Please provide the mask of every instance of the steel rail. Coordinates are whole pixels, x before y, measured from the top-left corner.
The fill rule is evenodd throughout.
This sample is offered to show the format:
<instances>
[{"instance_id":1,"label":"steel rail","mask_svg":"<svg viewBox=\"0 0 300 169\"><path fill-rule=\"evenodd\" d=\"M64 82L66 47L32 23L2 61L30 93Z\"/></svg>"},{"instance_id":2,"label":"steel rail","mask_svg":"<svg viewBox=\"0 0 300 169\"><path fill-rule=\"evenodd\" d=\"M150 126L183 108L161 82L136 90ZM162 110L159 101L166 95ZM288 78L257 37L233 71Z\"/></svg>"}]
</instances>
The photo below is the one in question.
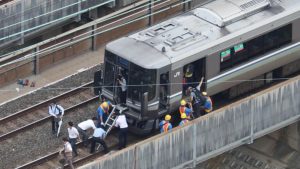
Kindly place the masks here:
<instances>
[{"instance_id":1,"label":"steel rail","mask_svg":"<svg viewBox=\"0 0 300 169\"><path fill-rule=\"evenodd\" d=\"M24 115L52 101L58 98L62 99L68 96L76 94L79 91L85 89L84 86L87 86L91 84L91 82L88 83L83 85L72 90L68 92L66 92L56 97L45 101L36 105L30 107L25 110L11 115L7 117L1 119L0 123L6 122L16 117L20 116L20 114ZM35 126L43 123L51 119L51 116L46 116L48 117L41 118L41 119L28 124L17 129L11 131L0 136L0 142L13 136L14 135L19 133L19 132L27 130ZM89 99L65 109L65 114L67 114L76 108L77 108L95 100L96 100L100 97L96 96Z\"/></svg>"},{"instance_id":2,"label":"steel rail","mask_svg":"<svg viewBox=\"0 0 300 169\"><path fill-rule=\"evenodd\" d=\"M73 95L77 92L81 90L84 90L85 88L93 83L93 81L92 81L85 84L75 88L63 93L56 96L50 99L48 99L42 102L31 106L25 109L19 111L13 114L7 116L0 119L0 124L4 123L5 122L9 121L18 116L23 115L37 109L38 108L47 104L51 103L51 101L55 100L62 99L71 95Z\"/></svg>"}]
</instances>

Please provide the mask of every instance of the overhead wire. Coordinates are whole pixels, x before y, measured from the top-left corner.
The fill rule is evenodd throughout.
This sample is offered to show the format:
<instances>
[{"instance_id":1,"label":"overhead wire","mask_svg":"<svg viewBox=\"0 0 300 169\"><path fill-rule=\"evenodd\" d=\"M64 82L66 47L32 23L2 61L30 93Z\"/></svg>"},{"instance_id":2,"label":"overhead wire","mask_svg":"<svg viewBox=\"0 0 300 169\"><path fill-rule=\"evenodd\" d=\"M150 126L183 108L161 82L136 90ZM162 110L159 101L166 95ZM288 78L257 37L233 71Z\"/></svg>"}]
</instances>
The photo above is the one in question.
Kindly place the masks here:
<instances>
[{"instance_id":1,"label":"overhead wire","mask_svg":"<svg viewBox=\"0 0 300 169\"><path fill-rule=\"evenodd\" d=\"M114 24L118 22L123 20L124 18L122 18L97 28L97 29L89 31L88 33L84 33L74 37L70 39L65 40L54 45L43 49L29 54L23 57L7 63L0 66L5 66L10 64L15 63L29 59L33 59L36 55L38 55L49 52L47 51L50 50L54 50L65 47L70 46L78 42L85 40L89 38L118 28L129 24L140 20L156 14L160 13L169 9L169 8L173 8L182 4L190 2L192 0L187 0L187 1L179 3L173 6L157 11L129 21L124 23L102 31L84 37L76 40L74 40L75 38L80 37L84 35L89 33L94 32L97 30L102 29L112 24ZM126 17L125 18L129 18L136 14L137 13L133 14L132 14ZM144 10L137 12L140 13L141 13L145 11L148 11L148 9L144 9ZM170 1L172 0L167 0L169 1L162 2L165 3ZM66 42L70 42L66 44L65 45ZM162 4L157 4L157 5L161 5ZM156 5L154 5L153 7L154 8Z\"/></svg>"},{"instance_id":2,"label":"overhead wire","mask_svg":"<svg viewBox=\"0 0 300 169\"><path fill-rule=\"evenodd\" d=\"M98 7L112 2L116 0L109 0L105 2L94 6L86 9L82 10L79 12L69 15L63 17L55 20L53 20L49 22L39 25L35 27L24 30L20 32L16 33L0 38L0 41L16 36L22 34L39 28L53 23L67 19L69 19L77 15L88 11L94 9Z\"/></svg>"},{"instance_id":3,"label":"overhead wire","mask_svg":"<svg viewBox=\"0 0 300 169\"><path fill-rule=\"evenodd\" d=\"M264 78L262 79L248 79L250 80L244 79L233 80L221 81L217 81L220 83L228 83L247 82L251 82L270 81L283 81L293 79L291 78ZM197 85L200 83L198 82L192 82L188 83L163 83L165 84L155 83L130 85L126 85L126 87L140 87L159 86L163 86L182 85ZM77 87L52 87L54 88L49 87L45 87L45 88L38 89L41 91L60 90L71 90ZM82 87L82 89L86 89L105 88L118 88L121 86L117 85L102 85L99 87ZM26 89L26 87L21 85L17 85L19 86L18 90L31 90L33 88L29 87ZM0 89L0 92L4 92L17 91L14 89L9 89L3 90L5 89ZM203 82L201 83L205 84L208 82Z\"/></svg>"},{"instance_id":4,"label":"overhead wire","mask_svg":"<svg viewBox=\"0 0 300 169\"><path fill-rule=\"evenodd\" d=\"M98 24L103 23L111 19L114 19L125 14L133 12L136 10L137 10L141 8L145 8L143 7L149 6L150 2L149 4L149 2L145 4L134 8L130 10L128 10L119 14L117 14L102 20L101 22L97 23ZM83 35L85 34L92 33L94 31L98 30L97 28L96 30L92 30L78 35L69 39L63 41L55 44L46 48L42 49L44 50L49 49L50 51L51 47L59 45L66 42L70 41L70 40ZM19 52L20 52L24 49L19 49L19 50L8 53L1 56L0 57L1 58L6 57L12 54ZM150 3L154 3L161 1L162 0L155 0ZM37 52L32 52L34 53L30 53L33 54L37 54ZM165 2L171 1L169 0Z\"/></svg>"}]
</instances>

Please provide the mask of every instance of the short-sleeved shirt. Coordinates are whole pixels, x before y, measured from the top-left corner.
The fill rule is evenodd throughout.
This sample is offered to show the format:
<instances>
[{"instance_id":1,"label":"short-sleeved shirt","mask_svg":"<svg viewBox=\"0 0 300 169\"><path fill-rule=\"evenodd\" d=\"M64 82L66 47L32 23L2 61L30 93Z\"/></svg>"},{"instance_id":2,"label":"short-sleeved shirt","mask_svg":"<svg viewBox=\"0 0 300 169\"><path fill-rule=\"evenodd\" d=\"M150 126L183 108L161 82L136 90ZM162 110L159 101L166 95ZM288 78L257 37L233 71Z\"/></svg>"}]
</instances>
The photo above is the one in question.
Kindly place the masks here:
<instances>
[{"instance_id":1,"label":"short-sleeved shirt","mask_svg":"<svg viewBox=\"0 0 300 169\"><path fill-rule=\"evenodd\" d=\"M96 129L96 127L93 120L89 119L89 120L84 121L78 124L78 127L82 129L82 130L86 130L91 128Z\"/></svg>"},{"instance_id":2,"label":"short-sleeved shirt","mask_svg":"<svg viewBox=\"0 0 300 169\"><path fill-rule=\"evenodd\" d=\"M123 128L127 128L128 126L126 119L126 116L124 115L119 115L116 120L115 126L118 127Z\"/></svg>"},{"instance_id":3,"label":"short-sleeved shirt","mask_svg":"<svg viewBox=\"0 0 300 169\"><path fill-rule=\"evenodd\" d=\"M72 147L70 143L68 142L67 141L64 145L64 149L65 153L72 152Z\"/></svg>"},{"instance_id":4,"label":"short-sleeved shirt","mask_svg":"<svg viewBox=\"0 0 300 169\"><path fill-rule=\"evenodd\" d=\"M106 133L102 128L97 128L94 130L93 137L104 139L104 137Z\"/></svg>"},{"instance_id":5,"label":"short-sleeved shirt","mask_svg":"<svg viewBox=\"0 0 300 169\"><path fill-rule=\"evenodd\" d=\"M179 111L181 116L182 113L184 113L188 116L191 116L189 115L193 112L192 111L191 109L184 106L180 106Z\"/></svg>"},{"instance_id":6,"label":"short-sleeved shirt","mask_svg":"<svg viewBox=\"0 0 300 169\"><path fill-rule=\"evenodd\" d=\"M79 135L78 130L74 127L70 127L72 128L68 128L68 134L70 139L73 139L78 137Z\"/></svg>"}]
</instances>

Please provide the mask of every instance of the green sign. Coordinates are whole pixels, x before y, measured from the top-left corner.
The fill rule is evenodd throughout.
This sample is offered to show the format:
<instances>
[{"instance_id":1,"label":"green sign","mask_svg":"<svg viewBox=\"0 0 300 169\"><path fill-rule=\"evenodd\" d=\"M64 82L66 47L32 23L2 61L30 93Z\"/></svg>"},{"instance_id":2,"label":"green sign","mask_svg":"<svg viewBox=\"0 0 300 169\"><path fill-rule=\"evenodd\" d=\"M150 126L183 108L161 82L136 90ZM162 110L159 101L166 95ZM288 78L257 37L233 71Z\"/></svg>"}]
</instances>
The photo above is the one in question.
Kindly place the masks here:
<instances>
[{"instance_id":1,"label":"green sign","mask_svg":"<svg viewBox=\"0 0 300 169\"><path fill-rule=\"evenodd\" d=\"M243 50L244 48L243 42L242 44L235 45L234 48L234 52L236 53Z\"/></svg>"},{"instance_id":2,"label":"green sign","mask_svg":"<svg viewBox=\"0 0 300 169\"><path fill-rule=\"evenodd\" d=\"M228 49L220 53L221 58L221 62L225 61L229 59L230 59L231 52L230 49Z\"/></svg>"}]
</instances>

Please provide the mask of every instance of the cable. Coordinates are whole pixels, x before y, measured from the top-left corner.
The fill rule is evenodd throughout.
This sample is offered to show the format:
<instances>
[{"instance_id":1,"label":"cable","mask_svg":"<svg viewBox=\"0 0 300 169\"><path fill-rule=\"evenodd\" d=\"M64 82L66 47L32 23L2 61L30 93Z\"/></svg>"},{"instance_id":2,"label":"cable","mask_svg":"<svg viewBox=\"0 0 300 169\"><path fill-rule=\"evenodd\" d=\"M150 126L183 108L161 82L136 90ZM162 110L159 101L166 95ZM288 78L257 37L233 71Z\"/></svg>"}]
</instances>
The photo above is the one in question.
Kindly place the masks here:
<instances>
[{"instance_id":1,"label":"cable","mask_svg":"<svg viewBox=\"0 0 300 169\"><path fill-rule=\"evenodd\" d=\"M283 81L292 79L294 78L277 78L271 79L268 78L264 79L256 79L244 80L242 79L238 80L220 81L218 82L221 83L228 83L245 82L257 82L269 80L272 81ZM199 82L192 82L190 83L167 83L163 84L155 83L150 84L134 85L125 85L128 87L141 87L158 86L164 86L171 85L169 86L176 85L192 85L199 84ZM111 85L113 86L107 85L103 85L100 87L82 87L82 89L87 89L104 88L118 88L121 86ZM59 90L70 90L74 89L74 87L70 88L62 88L64 87L56 88L52 88L48 87L45 89L38 89L42 91ZM17 91L12 89L6 90L1 90L0 88L0 92L15 91ZM18 89L20 90L24 89L21 85L22 88L20 88ZM208 82L203 82L203 84L207 83Z\"/></svg>"},{"instance_id":2,"label":"cable","mask_svg":"<svg viewBox=\"0 0 300 169\"><path fill-rule=\"evenodd\" d=\"M182 2L173 6L151 13L153 14L148 14L142 17L135 19L132 20L120 25L104 30L97 33L93 35L90 35L80 39L73 41L73 38L58 43L54 45L55 46L60 45L57 47L50 48L51 46L42 50L26 55L23 57L7 63L2 65L3 66L7 66L7 65L28 59L33 59L34 56L48 52L48 49L54 50L60 48L67 46L70 46L76 43L97 35L101 34L106 32L134 22L145 18L162 12L168 10L169 8L173 8L182 4L190 2L191 0L183 2ZM118 20L108 24L102 26L92 31L95 31L99 29L101 29L109 25L120 21L124 19L125 18L122 18ZM149 9L144 9L146 10L139 11L142 12ZM129 17L136 14L131 14L133 15L126 16ZM67 44L64 44L69 41L71 41ZM82 35L82 34L78 36L77 37L83 36ZM169 1L164 2L165 3ZM162 4L157 4L160 5ZM155 7L154 5L153 7ZM84 34L86 34L85 32Z\"/></svg>"},{"instance_id":3,"label":"cable","mask_svg":"<svg viewBox=\"0 0 300 169\"><path fill-rule=\"evenodd\" d=\"M149 2L147 3L146 4L139 7L135 8L132 9L121 13L110 17L105 19L98 23L96 24L99 24L109 20L112 19L116 18L123 15L134 11L147 6L149 5ZM0 57L1 58L2 58L15 53L18 52L22 52L23 49L18 50L13 52L7 53L9 54L5 54L1 56ZM44 49L51 49L51 47L56 46L60 44L68 41L74 38L73 36L73 38L65 40L66 41L60 42L58 43L53 45L46 48ZM89 31L85 33L81 34L75 37L77 37L94 31L96 30L91 30L93 31ZM151 3L155 3L160 1L162 0L156 0ZM36 53L31 53L34 54ZM171 0L167 0L169 1Z\"/></svg>"}]
</instances>

